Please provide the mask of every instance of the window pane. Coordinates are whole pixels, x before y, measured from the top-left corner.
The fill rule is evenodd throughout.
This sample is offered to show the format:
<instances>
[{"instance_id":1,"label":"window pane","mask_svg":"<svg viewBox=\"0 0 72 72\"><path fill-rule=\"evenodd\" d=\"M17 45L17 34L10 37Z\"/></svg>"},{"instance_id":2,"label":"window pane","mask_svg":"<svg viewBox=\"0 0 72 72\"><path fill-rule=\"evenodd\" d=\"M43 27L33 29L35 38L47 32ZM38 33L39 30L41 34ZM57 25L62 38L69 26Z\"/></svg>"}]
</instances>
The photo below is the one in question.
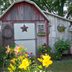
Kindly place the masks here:
<instances>
[{"instance_id":1,"label":"window pane","mask_svg":"<svg viewBox=\"0 0 72 72\"><path fill-rule=\"evenodd\" d=\"M44 25L38 25L38 32L44 32Z\"/></svg>"}]
</instances>

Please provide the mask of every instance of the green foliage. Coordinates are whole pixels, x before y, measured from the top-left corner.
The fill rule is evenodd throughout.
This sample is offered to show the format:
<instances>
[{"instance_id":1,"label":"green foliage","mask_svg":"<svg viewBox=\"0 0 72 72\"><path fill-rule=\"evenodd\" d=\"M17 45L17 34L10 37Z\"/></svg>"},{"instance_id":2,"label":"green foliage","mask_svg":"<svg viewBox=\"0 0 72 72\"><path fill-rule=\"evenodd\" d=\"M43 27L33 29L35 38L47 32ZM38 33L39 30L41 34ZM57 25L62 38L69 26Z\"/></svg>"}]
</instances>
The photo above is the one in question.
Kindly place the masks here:
<instances>
[{"instance_id":1,"label":"green foliage","mask_svg":"<svg viewBox=\"0 0 72 72\"><path fill-rule=\"evenodd\" d=\"M0 47L0 65L2 68L4 61L4 59L5 61L7 56L6 53L6 48L5 48L1 46Z\"/></svg>"},{"instance_id":2,"label":"green foliage","mask_svg":"<svg viewBox=\"0 0 72 72\"><path fill-rule=\"evenodd\" d=\"M48 46L44 44L45 45L40 45L38 48L38 54L45 54L46 53L50 55L51 51L51 48Z\"/></svg>"},{"instance_id":3,"label":"green foliage","mask_svg":"<svg viewBox=\"0 0 72 72\"><path fill-rule=\"evenodd\" d=\"M9 6L10 6L9 0L0 0L0 14L4 13L2 12L5 11L8 7Z\"/></svg>"},{"instance_id":4,"label":"green foliage","mask_svg":"<svg viewBox=\"0 0 72 72\"><path fill-rule=\"evenodd\" d=\"M70 16L72 16L72 3L70 3L68 7L68 13L66 17L67 18Z\"/></svg>"},{"instance_id":5,"label":"green foliage","mask_svg":"<svg viewBox=\"0 0 72 72\"><path fill-rule=\"evenodd\" d=\"M0 58L4 58L6 55L5 50L6 52L6 48L5 48L1 46L0 47Z\"/></svg>"},{"instance_id":6,"label":"green foliage","mask_svg":"<svg viewBox=\"0 0 72 72\"><path fill-rule=\"evenodd\" d=\"M65 40L60 40L56 41L54 45L56 50L56 51L61 52L65 51L63 50L68 50L70 47L70 42L67 40L63 41Z\"/></svg>"},{"instance_id":7,"label":"green foliage","mask_svg":"<svg viewBox=\"0 0 72 72\"><path fill-rule=\"evenodd\" d=\"M55 55L56 59L61 59L62 55L64 51L69 50L70 46L70 42L67 40L60 40L56 41L54 45L55 47L56 52Z\"/></svg>"},{"instance_id":8,"label":"green foliage","mask_svg":"<svg viewBox=\"0 0 72 72\"><path fill-rule=\"evenodd\" d=\"M42 54L42 57L39 58L36 58L36 57L31 57L31 55L28 53L27 52L22 53L22 50L26 48L22 48L22 47L16 46L14 50L15 51L15 57L14 57L10 60L10 64L9 63L8 70L9 72L33 72L36 71L36 72L40 72L41 69L41 70L46 72L46 68L53 63L50 56L46 54L44 55ZM8 47L8 50L7 53L11 53L12 51L11 48ZM40 64L38 62L40 62ZM25 50L24 50L25 51ZM32 54L32 53L31 53ZM42 62L41 61L42 61ZM45 65L44 64L45 64ZM44 66L43 65L44 65Z\"/></svg>"}]
</instances>

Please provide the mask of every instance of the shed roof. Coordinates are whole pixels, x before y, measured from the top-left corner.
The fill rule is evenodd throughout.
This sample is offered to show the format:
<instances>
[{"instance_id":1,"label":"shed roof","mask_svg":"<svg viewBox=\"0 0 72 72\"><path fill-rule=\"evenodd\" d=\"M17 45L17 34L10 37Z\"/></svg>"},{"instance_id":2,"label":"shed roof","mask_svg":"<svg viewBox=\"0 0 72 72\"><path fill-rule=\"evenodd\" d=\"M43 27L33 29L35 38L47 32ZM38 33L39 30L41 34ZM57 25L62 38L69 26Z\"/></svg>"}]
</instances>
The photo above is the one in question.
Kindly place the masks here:
<instances>
[{"instance_id":1,"label":"shed roof","mask_svg":"<svg viewBox=\"0 0 72 72\"><path fill-rule=\"evenodd\" d=\"M35 6L46 19L48 20L48 19L44 12L32 1L24 0L20 0L22 1L13 2L5 11L0 17L0 20L12 7L16 4L22 2L26 2Z\"/></svg>"},{"instance_id":2,"label":"shed roof","mask_svg":"<svg viewBox=\"0 0 72 72\"><path fill-rule=\"evenodd\" d=\"M72 22L72 20L67 19L63 17L53 14L49 12L43 11L32 1L26 0L20 0L22 1L18 1L11 4L0 17L0 20L7 12L8 10L9 12L9 8L10 10L12 6L16 4L21 2L25 2L29 3L33 5L41 12L44 17L48 20L47 14L53 16L54 16L61 19L71 22Z\"/></svg>"},{"instance_id":3,"label":"shed roof","mask_svg":"<svg viewBox=\"0 0 72 72\"><path fill-rule=\"evenodd\" d=\"M43 11L46 15L50 15L56 17L67 21L72 22L72 20L70 20L61 16L53 14L49 12L45 11Z\"/></svg>"}]
</instances>

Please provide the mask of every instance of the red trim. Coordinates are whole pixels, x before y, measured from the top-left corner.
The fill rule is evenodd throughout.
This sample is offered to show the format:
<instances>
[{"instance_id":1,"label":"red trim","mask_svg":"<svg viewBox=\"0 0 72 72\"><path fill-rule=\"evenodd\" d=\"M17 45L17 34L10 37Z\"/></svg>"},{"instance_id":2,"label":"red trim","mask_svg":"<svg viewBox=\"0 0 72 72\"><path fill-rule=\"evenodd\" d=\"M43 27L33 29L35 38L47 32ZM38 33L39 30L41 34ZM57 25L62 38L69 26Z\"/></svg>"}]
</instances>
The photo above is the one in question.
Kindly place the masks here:
<instances>
[{"instance_id":1,"label":"red trim","mask_svg":"<svg viewBox=\"0 0 72 72\"><path fill-rule=\"evenodd\" d=\"M36 21L43 22L47 20L38 20L40 19L36 20L8 20L4 19L3 21L3 19L0 21L5 22L38 22Z\"/></svg>"}]
</instances>

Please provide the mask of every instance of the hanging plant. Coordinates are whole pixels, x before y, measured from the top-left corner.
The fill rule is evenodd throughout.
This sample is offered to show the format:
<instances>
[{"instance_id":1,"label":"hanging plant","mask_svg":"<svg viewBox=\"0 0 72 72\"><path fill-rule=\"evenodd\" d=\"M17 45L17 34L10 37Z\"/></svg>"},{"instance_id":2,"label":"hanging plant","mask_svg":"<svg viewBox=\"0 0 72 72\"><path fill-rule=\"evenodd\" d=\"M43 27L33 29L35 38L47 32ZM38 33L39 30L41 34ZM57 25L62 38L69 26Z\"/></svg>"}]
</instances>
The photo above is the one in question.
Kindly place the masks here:
<instances>
[{"instance_id":1,"label":"hanging plant","mask_svg":"<svg viewBox=\"0 0 72 72\"><path fill-rule=\"evenodd\" d=\"M44 32L38 32L37 35L40 36L45 36L47 34Z\"/></svg>"},{"instance_id":2,"label":"hanging plant","mask_svg":"<svg viewBox=\"0 0 72 72\"><path fill-rule=\"evenodd\" d=\"M65 31L65 27L62 25L63 26L58 25L57 28L58 31L60 32L64 32Z\"/></svg>"}]
</instances>

